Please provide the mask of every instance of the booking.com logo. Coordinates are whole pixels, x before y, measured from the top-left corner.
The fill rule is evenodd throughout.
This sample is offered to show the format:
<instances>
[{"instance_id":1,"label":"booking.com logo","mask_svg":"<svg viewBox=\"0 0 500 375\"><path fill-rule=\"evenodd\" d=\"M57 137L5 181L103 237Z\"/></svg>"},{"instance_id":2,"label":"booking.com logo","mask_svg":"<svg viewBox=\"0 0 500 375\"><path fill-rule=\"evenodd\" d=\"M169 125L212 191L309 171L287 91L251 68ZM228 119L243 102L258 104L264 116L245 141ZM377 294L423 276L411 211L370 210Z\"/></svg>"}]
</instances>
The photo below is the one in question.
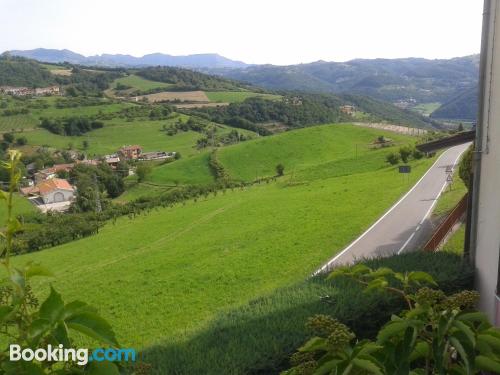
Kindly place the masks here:
<instances>
[{"instance_id":1,"label":"booking.com logo","mask_svg":"<svg viewBox=\"0 0 500 375\"><path fill-rule=\"evenodd\" d=\"M31 361L35 360L37 361L66 362L71 361L75 362L79 365L83 366L92 361L100 362L107 361L113 362L132 361L136 361L136 353L135 349L129 348L116 349L112 348L97 348L91 351L84 348L77 349L73 348L64 348L62 344L58 346L53 346L49 344L46 348L30 349L32 348L21 348L21 346L16 344L9 345L10 361Z\"/></svg>"}]
</instances>

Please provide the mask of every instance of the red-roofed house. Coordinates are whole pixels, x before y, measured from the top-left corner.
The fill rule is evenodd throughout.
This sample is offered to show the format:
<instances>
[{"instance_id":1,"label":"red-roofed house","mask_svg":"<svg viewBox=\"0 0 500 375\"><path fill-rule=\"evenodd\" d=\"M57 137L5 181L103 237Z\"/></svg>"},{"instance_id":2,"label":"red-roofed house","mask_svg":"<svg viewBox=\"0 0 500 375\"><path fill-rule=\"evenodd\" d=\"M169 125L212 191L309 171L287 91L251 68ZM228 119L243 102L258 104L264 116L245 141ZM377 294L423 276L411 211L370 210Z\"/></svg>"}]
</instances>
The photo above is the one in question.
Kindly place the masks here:
<instances>
[{"instance_id":1,"label":"red-roofed house","mask_svg":"<svg viewBox=\"0 0 500 375\"><path fill-rule=\"evenodd\" d=\"M137 145L131 145L129 146L124 146L119 150L119 154L123 155L126 159L138 159L141 154L142 150L141 146Z\"/></svg>"}]
</instances>

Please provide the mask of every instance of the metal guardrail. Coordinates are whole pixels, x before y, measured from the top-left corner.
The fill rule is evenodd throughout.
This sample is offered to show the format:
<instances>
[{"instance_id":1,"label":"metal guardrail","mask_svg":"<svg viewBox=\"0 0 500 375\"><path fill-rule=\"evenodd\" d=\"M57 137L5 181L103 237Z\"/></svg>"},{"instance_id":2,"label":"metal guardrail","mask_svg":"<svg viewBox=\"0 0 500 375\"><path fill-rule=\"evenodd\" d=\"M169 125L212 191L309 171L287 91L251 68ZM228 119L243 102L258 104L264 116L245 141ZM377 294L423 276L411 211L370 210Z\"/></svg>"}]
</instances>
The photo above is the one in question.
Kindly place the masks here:
<instances>
[{"instance_id":1,"label":"metal guardrail","mask_svg":"<svg viewBox=\"0 0 500 375\"><path fill-rule=\"evenodd\" d=\"M456 223L463 216L467 209L468 197L468 193L466 193L445 219L438 227L434 232L430 240L426 243L424 247L424 251L435 251L443 241Z\"/></svg>"}]
</instances>

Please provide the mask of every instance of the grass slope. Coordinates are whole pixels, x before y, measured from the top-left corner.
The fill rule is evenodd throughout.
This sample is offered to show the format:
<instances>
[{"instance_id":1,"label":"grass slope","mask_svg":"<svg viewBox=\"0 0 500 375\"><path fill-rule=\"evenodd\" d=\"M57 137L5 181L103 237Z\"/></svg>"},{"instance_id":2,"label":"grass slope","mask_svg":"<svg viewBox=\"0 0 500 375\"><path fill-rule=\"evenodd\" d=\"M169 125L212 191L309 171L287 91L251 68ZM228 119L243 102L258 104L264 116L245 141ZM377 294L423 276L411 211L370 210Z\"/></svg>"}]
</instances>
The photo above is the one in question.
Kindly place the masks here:
<instances>
[{"instance_id":1,"label":"grass slope","mask_svg":"<svg viewBox=\"0 0 500 375\"><path fill-rule=\"evenodd\" d=\"M204 328L218 313L243 304L254 298L271 293L276 289L302 280L365 229L409 187L402 181L395 167L385 167L374 171L305 181L301 184L291 184L291 176L280 179L275 183L222 193L200 200L169 208L159 209L133 219L120 218L115 225L107 224L98 235L36 253L18 257L16 263L31 260L39 261L56 272L55 284L67 300L77 297L98 306L103 314L113 322L123 346L144 347L166 338L186 338ZM410 177L414 183L432 163L431 158L412 163L414 172ZM47 290L48 282L35 286Z\"/></svg>"},{"instance_id":2,"label":"grass slope","mask_svg":"<svg viewBox=\"0 0 500 375\"><path fill-rule=\"evenodd\" d=\"M140 121L126 122L122 120L114 120L107 122L103 128L92 131L82 136L62 136L51 133L44 129L39 129L25 133L30 145L47 145L61 149L67 148L70 143L77 148L82 149L82 144L85 139L89 142L89 148L86 152L90 155L101 155L115 152L124 145L131 144L140 144L144 149L144 151L154 151L159 150L180 152L183 156L187 156L196 153L194 146L201 135L198 133L190 131L186 132L181 132L173 136L167 136L162 130L163 125L176 120L172 120L152 121Z\"/></svg>"},{"instance_id":3,"label":"grass slope","mask_svg":"<svg viewBox=\"0 0 500 375\"><path fill-rule=\"evenodd\" d=\"M261 93L257 93L249 91L205 91L205 93L211 102L232 103L242 102L248 98L255 97L261 97L267 99L273 100L277 100L281 98L281 96L277 95Z\"/></svg>"},{"instance_id":4,"label":"grass slope","mask_svg":"<svg viewBox=\"0 0 500 375\"><path fill-rule=\"evenodd\" d=\"M112 87L115 88L118 83L131 87L131 88L143 91L159 88L167 88L171 86L171 84L160 82L152 81L133 74L127 76L118 79L113 82Z\"/></svg>"},{"instance_id":5,"label":"grass slope","mask_svg":"<svg viewBox=\"0 0 500 375\"><path fill-rule=\"evenodd\" d=\"M290 174L300 172L307 173L307 177L311 177L313 173L320 174L322 170L327 169L324 175L352 173L354 166L371 168L375 165L384 166L383 159L389 149L381 150L371 150L370 145L380 134L392 139L396 142L405 144L413 140L410 138L392 133L371 129L366 129L349 125L336 124L312 127L258 139L222 149L220 153L220 160L233 178L244 180L253 180L259 177L276 175L275 166L281 162L285 167L285 173ZM342 165L331 165L340 160L345 160ZM329 163L331 167L328 171Z\"/></svg>"}]
</instances>

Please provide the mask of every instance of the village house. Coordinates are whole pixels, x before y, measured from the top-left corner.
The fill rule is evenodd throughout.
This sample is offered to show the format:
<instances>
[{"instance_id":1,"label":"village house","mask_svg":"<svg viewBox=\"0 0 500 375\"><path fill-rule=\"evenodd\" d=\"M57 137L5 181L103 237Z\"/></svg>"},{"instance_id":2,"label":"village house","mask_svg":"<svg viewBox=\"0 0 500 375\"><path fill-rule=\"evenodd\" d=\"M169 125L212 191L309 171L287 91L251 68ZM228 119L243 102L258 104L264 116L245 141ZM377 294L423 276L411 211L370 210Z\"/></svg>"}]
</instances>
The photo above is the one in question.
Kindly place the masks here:
<instances>
[{"instance_id":1,"label":"village house","mask_svg":"<svg viewBox=\"0 0 500 375\"><path fill-rule=\"evenodd\" d=\"M352 116L355 114L356 110L355 106L351 105L343 105L340 107L340 111L345 114Z\"/></svg>"},{"instance_id":2,"label":"village house","mask_svg":"<svg viewBox=\"0 0 500 375\"><path fill-rule=\"evenodd\" d=\"M25 196L43 212L52 211L66 211L70 206L75 196L76 189L65 179L53 178L41 182L33 186L24 187L20 189L20 193Z\"/></svg>"},{"instance_id":3,"label":"village house","mask_svg":"<svg viewBox=\"0 0 500 375\"><path fill-rule=\"evenodd\" d=\"M125 158L134 160L138 159L142 152L142 150L141 146L137 145L130 145L128 146L124 146L117 152Z\"/></svg>"},{"instance_id":4,"label":"village house","mask_svg":"<svg viewBox=\"0 0 500 375\"><path fill-rule=\"evenodd\" d=\"M105 155L104 158L104 162L109 165L112 169L116 169L120 160L119 156L115 154L111 155Z\"/></svg>"},{"instance_id":5,"label":"village house","mask_svg":"<svg viewBox=\"0 0 500 375\"><path fill-rule=\"evenodd\" d=\"M162 160L174 158L176 154L176 152L155 151L153 152L141 153L139 160L145 161L156 160Z\"/></svg>"},{"instance_id":6,"label":"village house","mask_svg":"<svg viewBox=\"0 0 500 375\"><path fill-rule=\"evenodd\" d=\"M67 172L69 173L72 169L74 165L75 164L69 163L71 164L57 164L51 167L43 169L35 173L34 172L34 177L35 183L39 183L43 181L57 177L58 172Z\"/></svg>"}]
</instances>

